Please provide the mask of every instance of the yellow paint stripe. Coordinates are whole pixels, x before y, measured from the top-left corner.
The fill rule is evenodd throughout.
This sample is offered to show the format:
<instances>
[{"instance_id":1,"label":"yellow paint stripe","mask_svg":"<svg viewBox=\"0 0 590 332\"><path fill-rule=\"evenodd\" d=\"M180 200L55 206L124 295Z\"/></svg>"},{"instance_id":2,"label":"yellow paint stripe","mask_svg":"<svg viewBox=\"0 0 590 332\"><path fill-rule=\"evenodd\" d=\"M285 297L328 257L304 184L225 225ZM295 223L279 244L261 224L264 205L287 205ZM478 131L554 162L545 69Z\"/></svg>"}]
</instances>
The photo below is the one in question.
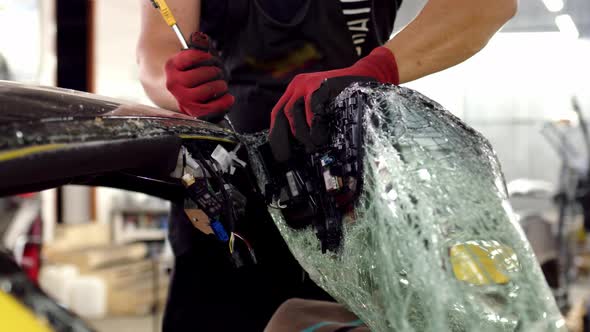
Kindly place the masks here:
<instances>
[{"instance_id":1,"label":"yellow paint stripe","mask_svg":"<svg viewBox=\"0 0 590 332\"><path fill-rule=\"evenodd\" d=\"M39 145L24 148L16 149L0 153L0 161L5 161L19 158L23 157L37 153L50 151L57 150L63 148L67 146L67 144L47 144L43 145Z\"/></svg>"},{"instance_id":2,"label":"yellow paint stripe","mask_svg":"<svg viewBox=\"0 0 590 332\"><path fill-rule=\"evenodd\" d=\"M68 146L68 144L47 144L43 145L32 146L18 149L16 149L4 152L0 152L0 162L25 157L33 154L50 151L58 150L64 148ZM231 139L215 137L211 136L199 135L180 135L179 137L183 139L187 139L206 140L237 144L237 142Z\"/></svg>"},{"instance_id":3,"label":"yellow paint stripe","mask_svg":"<svg viewBox=\"0 0 590 332\"><path fill-rule=\"evenodd\" d=\"M221 138L217 137L200 135L179 135L180 138L184 139L188 139L207 140L216 141L230 143L237 144L237 142L233 140L225 138Z\"/></svg>"}]
</instances>

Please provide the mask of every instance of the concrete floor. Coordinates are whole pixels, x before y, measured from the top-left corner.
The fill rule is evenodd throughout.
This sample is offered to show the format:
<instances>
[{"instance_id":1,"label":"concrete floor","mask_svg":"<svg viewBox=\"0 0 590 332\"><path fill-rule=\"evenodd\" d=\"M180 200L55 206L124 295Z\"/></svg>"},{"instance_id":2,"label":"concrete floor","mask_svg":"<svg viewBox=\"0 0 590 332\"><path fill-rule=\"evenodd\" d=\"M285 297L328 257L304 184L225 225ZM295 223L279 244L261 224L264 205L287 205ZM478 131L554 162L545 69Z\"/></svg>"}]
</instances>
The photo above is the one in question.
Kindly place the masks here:
<instances>
[{"instance_id":1,"label":"concrete floor","mask_svg":"<svg viewBox=\"0 0 590 332\"><path fill-rule=\"evenodd\" d=\"M161 329L162 316L160 313L155 321L153 316L133 316L111 317L95 320L89 320L90 325L98 332L159 332Z\"/></svg>"}]
</instances>

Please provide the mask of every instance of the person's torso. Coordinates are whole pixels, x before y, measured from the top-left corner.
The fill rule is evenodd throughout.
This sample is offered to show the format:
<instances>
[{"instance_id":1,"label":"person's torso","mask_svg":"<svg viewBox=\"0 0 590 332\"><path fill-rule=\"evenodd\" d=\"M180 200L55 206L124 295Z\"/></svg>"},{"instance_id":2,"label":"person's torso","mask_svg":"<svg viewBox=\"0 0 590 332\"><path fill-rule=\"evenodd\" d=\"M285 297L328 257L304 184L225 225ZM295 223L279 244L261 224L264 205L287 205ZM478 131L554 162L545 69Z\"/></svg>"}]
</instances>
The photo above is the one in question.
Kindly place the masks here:
<instances>
[{"instance_id":1,"label":"person's torso","mask_svg":"<svg viewBox=\"0 0 590 332\"><path fill-rule=\"evenodd\" d=\"M229 76L230 91L236 98L236 103L229 115L238 132L253 132L268 128L271 109L296 74L347 67L389 39L400 0L208 0L202 0L201 29L217 41Z\"/></svg>"}]
</instances>

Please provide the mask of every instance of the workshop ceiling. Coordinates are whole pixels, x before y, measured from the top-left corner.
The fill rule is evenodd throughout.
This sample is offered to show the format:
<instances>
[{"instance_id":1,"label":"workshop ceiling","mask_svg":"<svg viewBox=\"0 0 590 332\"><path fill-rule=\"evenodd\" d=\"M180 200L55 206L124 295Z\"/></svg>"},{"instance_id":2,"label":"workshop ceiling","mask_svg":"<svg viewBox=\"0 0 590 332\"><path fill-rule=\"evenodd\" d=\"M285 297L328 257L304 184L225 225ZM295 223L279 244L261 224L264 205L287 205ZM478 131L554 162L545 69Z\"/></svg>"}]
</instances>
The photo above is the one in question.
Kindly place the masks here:
<instances>
[{"instance_id":1,"label":"workshop ceiling","mask_svg":"<svg viewBox=\"0 0 590 332\"><path fill-rule=\"evenodd\" d=\"M518 14L501 30L504 32L540 32L545 31L552 32L559 31L555 21L556 17L560 15L566 14L570 15L578 30L581 38L590 38L590 0L520 0ZM404 0L397 24L396 29L400 28L409 22L419 11L428 0ZM554 12L549 11L545 3L554 4L558 4L563 3L563 7L560 11Z\"/></svg>"},{"instance_id":2,"label":"workshop ceiling","mask_svg":"<svg viewBox=\"0 0 590 332\"><path fill-rule=\"evenodd\" d=\"M539 0L521 0L519 4L519 11L515 18L505 26L503 31L508 32L552 31L559 31L555 22L556 16L563 14L569 14L572 18L581 36L586 38L590 37L590 1L586 0L563 0L564 8L559 12L550 12L545 5L543 1Z\"/></svg>"}]
</instances>

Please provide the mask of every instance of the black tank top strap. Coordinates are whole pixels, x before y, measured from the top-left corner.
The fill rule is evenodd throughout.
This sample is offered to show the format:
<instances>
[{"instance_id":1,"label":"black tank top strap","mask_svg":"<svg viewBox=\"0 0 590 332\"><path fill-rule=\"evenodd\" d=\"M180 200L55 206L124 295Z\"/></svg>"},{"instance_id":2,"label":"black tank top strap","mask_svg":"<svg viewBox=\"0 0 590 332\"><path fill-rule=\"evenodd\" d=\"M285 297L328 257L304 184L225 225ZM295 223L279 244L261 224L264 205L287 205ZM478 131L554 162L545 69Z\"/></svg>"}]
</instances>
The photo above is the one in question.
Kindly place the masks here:
<instances>
[{"instance_id":1,"label":"black tank top strap","mask_svg":"<svg viewBox=\"0 0 590 332\"><path fill-rule=\"evenodd\" d=\"M397 13L402 3L402 0L372 0L372 20L374 23L374 27L379 43L383 44L388 41L392 33Z\"/></svg>"},{"instance_id":2,"label":"black tank top strap","mask_svg":"<svg viewBox=\"0 0 590 332\"><path fill-rule=\"evenodd\" d=\"M225 47L224 43L230 39L233 32L243 28L244 23L249 14L249 2L252 0L221 0L225 2L225 6L218 7L224 9L224 13L220 15L224 17L220 20L218 15L213 16L216 18L214 22L207 21L207 25L212 31L201 30L204 32L209 34L214 40L218 49L221 50ZM207 20L207 17L201 17L201 21ZM218 0L206 0L209 1L220 1ZM214 35L210 32L216 32ZM203 15L208 14L202 12ZM201 6L205 8L210 8L208 7ZM203 23L200 27L203 28Z\"/></svg>"},{"instance_id":3,"label":"black tank top strap","mask_svg":"<svg viewBox=\"0 0 590 332\"><path fill-rule=\"evenodd\" d=\"M295 13L292 14L290 20L287 22L283 22L276 18L273 13L269 13L260 2L260 0L251 0L256 8L258 13L266 19L270 24L282 27L291 27L296 26L302 22L306 17L310 4L312 0L304 0L301 6L297 8Z\"/></svg>"}]
</instances>

